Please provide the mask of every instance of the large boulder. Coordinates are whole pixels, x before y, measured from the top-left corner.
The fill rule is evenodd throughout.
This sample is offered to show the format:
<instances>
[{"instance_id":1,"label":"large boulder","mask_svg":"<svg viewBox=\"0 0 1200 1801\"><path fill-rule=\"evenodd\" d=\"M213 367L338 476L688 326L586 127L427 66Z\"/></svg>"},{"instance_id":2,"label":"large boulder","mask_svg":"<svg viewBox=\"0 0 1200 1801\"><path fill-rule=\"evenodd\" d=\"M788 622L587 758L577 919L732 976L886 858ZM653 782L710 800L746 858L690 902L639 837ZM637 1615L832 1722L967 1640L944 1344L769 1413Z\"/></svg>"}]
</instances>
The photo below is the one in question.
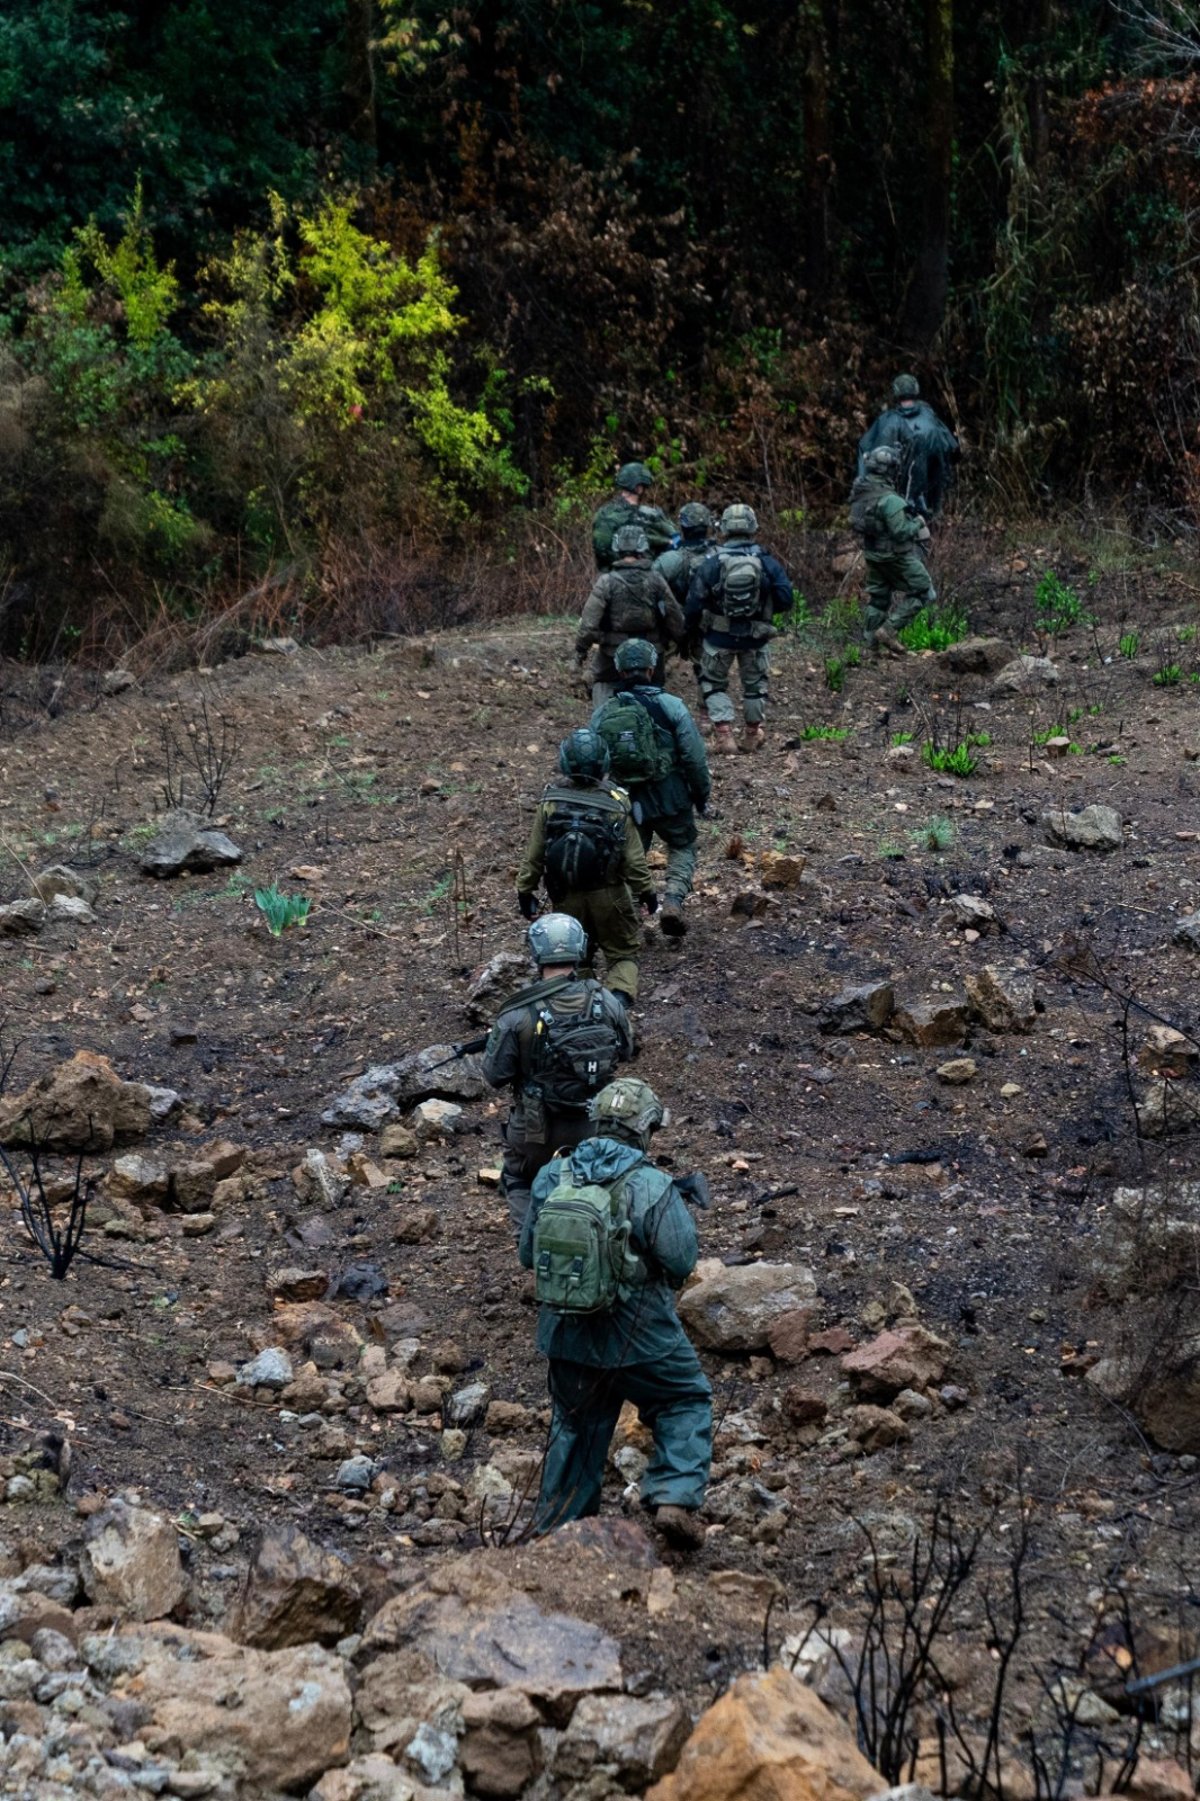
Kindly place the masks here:
<instances>
[{"instance_id":1,"label":"large boulder","mask_svg":"<svg viewBox=\"0 0 1200 1801\"><path fill-rule=\"evenodd\" d=\"M801 1310L817 1292L813 1270L793 1264L757 1263L728 1266L713 1258L698 1263L695 1281L679 1296L678 1311L693 1340L705 1348L726 1351L750 1351L768 1348L772 1325L783 1316Z\"/></svg>"},{"instance_id":2,"label":"large boulder","mask_svg":"<svg viewBox=\"0 0 1200 1801\"><path fill-rule=\"evenodd\" d=\"M893 1020L895 1027L912 1043L923 1048L957 1046L963 1043L969 1024L967 1004L957 997L913 999L897 1007Z\"/></svg>"},{"instance_id":3,"label":"large boulder","mask_svg":"<svg viewBox=\"0 0 1200 1801\"><path fill-rule=\"evenodd\" d=\"M1001 670L1010 664L1013 656L1010 649L999 637L969 636L948 647L939 654L938 665L949 673L990 674Z\"/></svg>"},{"instance_id":4,"label":"large boulder","mask_svg":"<svg viewBox=\"0 0 1200 1801\"><path fill-rule=\"evenodd\" d=\"M581 1779L598 1769L617 1778L622 1785L640 1788L671 1771L688 1736L689 1720L679 1702L673 1698L637 1699L632 1696L585 1696L579 1703L554 1755L553 1774L561 1778Z\"/></svg>"},{"instance_id":5,"label":"large boulder","mask_svg":"<svg viewBox=\"0 0 1200 1801\"><path fill-rule=\"evenodd\" d=\"M249 1572L246 1585L230 1625L231 1636L244 1643L271 1650L308 1643L332 1644L356 1630L362 1611L362 1590L340 1558L318 1547L294 1526L287 1525L265 1532Z\"/></svg>"},{"instance_id":6,"label":"large boulder","mask_svg":"<svg viewBox=\"0 0 1200 1801\"><path fill-rule=\"evenodd\" d=\"M952 1347L920 1325L910 1325L883 1332L843 1357L841 1366L861 1395L890 1397L906 1389L920 1390L942 1379L950 1356Z\"/></svg>"},{"instance_id":7,"label":"large boulder","mask_svg":"<svg viewBox=\"0 0 1200 1801\"><path fill-rule=\"evenodd\" d=\"M1200 1455L1200 1336L1194 1335L1178 1344L1157 1346L1148 1359L1105 1358L1088 1370L1086 1380L1106 1397L1128 1408L1137 1418L1150 1438L1164 1449L1177 1455Z\"/></svg>"},{"instance_id":8,"label":"large boulder","mask_svg":"<svg viewBox=\"0 0 1200 1801\"><path fill-rule=\"evenodd\" d=\"M56 899L63 898L82 901L90 908L94 905L99 891L99 879L91 872L79 872L59 863L45 867L33 879L32 884L39 898L49 907Z\"/></svg>"},{"instance_id":9,"label":"large boulder","mask_svg":"<svg viewBox=\"0 0 1200 1801\"><path fill-rule=\"evenodd\" d=\"M1061 806L1048 809L1041 815L1041 823L1049 842L1075 850L1105 853L1123 848L1123 836L1121 816L1114 808L1100 804L1092 804L1077 812L1071 812Z\"/></svg>"},{"instance_id":10,"label":"large boulder","mask_svg":"<svg viewBox=\"0 0 1200 1801\"><path fill-rule=\"evenodd\" d=\"M323 1125L375 1132L414 1104L430 1099L453 1102L478 1099L492 1092L477 1056L455 1057L453 1045L440 1044L412 1053L394 1064L371 1066L334 1100L321 1115Z\"/></svg>"},{"instance_id":11,"label":"large boulder","mask_svg":"<svg viewBox=\"0 0 1200 1801\"><path fill-rule=\"evenodd\" d=\"M175 810L165 816L155 835L142 854L140 865L143 872L158 878L170 878L183 873L206 873L218 868L239 863L242 858L242 851L223 833L199 816L183 810Z\"/></svg>"},{"instance_id":12,"label":"large boulder","mask_svg":"<svg viewBox=\"0 0 1200 1801\"><path fill-rule=\"evenodd\" d=\"M175 1527L161 1514L117 1499L90 1519L80 1566L85 1591L92 1603L141 1622L166 1618L182 1600L188 1587L180 1557Z\"/></svg>"},{"instance_id":13,"label":"large boulder","mask_svg":"<svg viewBox=\"0 0 1200 1801\"><path fill-rule=\"evenodd\" d=\"M1060 680L1060 671L1051 659L1022 653L1000 669L993 682L993 691L1003 694L1015 693L1024 694L1033 693L1040 689L1057 686Z\"/></svg>"},{"instance_id":14,"label":"large boulder","mask_svg":"<svg viewBox=\"0 0 1200 1801\"><path fill-rule=\"evenodd\" d=\"M223 1635L160 1626L87 1636L80 1649L95 1675L114 1681L113 1698L135 1703L146 1721L137 1734L152 1753L182 1760L189 1752L213 1757L241 1779L241 1793L303 1791L349 1754L352 1700L342 1661L333 1653L311 1645L270 1652L239 1646Z\"/></svg>"},{"instance_id":15,"label":"large boulder","mask_svg":"<svg viewBox=\"0 0 1200 1801\"><path fill-rule=\"evenodd\" d=\"M768 1672L744 1675L701 1717L683 1749L674 1772L647 1791L646 1801L809 1801L867 1801L887 1785L859 1751L851 1731L801 1681L778 1665Z\"/></svg>"},{"instance_id":16,"label":"large boulder","mask_svg":"<svg viewBox=\"0 0 1200 1801\"><path fill-rule=\"evenodd\" d=\"M150 1128L152 1116L150 1091L142 1084L122 1081L106 1057L85 1050L38 1079L22 1094L0 1098L0 1143L11 1145L29 1143L31 1138L45 1151L108 1150L117 1138L143 1135Z\"/></svg>"},{"instance_id":17,"label":"large boulder","mask_svg":"<svg viewBox=\"0 0 1200 1801\"><path fill-rule=\"evenodd\" d=\"M819 1016L819 1028L823 1033L839 1035L880 1030L889 1022L894 1009L895 1000L893 986L887 981L881 980L845 987L825 1004Z\"/></svg>"},{"instance_id":18,"label":"large boulder","mask_svg":"<svg viewBox=\"0 0 1200 1801\"><path fill-rule=\"evenodd\" d=\"M510 951L501 951L474 972L464 1005L467 1017L475 1024L491 1025L512 996L535 979L533 967L527 955Z\"/></svg>"},{"instance_id":19,"label":"large boulder","mask_svg":"<svg viewBox=\"0 0 1200 1801\"><path fill-rule=\"evenodd\" d=\"M389 1600L367 1625L357 1661L365 1665L364 1689L371 1666L379 1658L416 1649L446 1679L476 1690L505 1687L521 1690L553 1721L565 1725L581 1695L597 1691L620 1691L623 1685L619 1645L599 1628L572 1615L546 1611L526 1593L513 1589L490 1567L465 1558L432 1573L428 1578Z\"/></svg>"},{"instance_id":20,"label":"large boulder","mask_svg":"<svg viewBox=\"0 0 1200 1801\"><path fill-rule=\"evenodd\" d=\"M35 935L41 931L46 918L46 907L42 900L36 896L17 900L0 907L0 938L17 938Z\"/></svg>"}]
</instances>

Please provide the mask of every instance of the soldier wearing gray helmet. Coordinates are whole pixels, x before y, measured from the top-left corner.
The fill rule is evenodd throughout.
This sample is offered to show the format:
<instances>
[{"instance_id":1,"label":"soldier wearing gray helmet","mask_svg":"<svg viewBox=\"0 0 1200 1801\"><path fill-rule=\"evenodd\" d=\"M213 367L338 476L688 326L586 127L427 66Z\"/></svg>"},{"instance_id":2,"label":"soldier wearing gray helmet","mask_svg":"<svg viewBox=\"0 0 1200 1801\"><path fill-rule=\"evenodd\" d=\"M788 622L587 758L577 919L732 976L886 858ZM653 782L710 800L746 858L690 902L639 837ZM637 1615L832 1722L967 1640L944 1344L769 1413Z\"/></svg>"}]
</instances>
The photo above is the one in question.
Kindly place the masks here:
<instances>
[{"instance_id":1,"label":"soldier wearing gray helmet","mask_svg":"<svg viewBox=\"0 0 1200 1801\"><path fill-rule=\"evenodd\" d=\"M654 645L660 670L665 667L665 653L684 638L683 611L664 578L649 565L650 539L641 525L631 524L619 528L614 537L615 564L598 576L580 617L575 646L576 657L581 669L592 646L597 647L591 675L593 704L600 704L615 691L617 677L613 657L621 643L636 636Z\"/></svg>"},{"instance_id":2,"label":"soldier wearing gray helmet","mask_svg":"<svg viewBox=\"0 0 1200 1801\"><path fill-rule=\"evenodd\" d=\"M598 510L593 521L593 547L597 570L611 569L616 559L614 536L622 526L638 525L646 532L650 547L655 555L670 546L676 535L674 524L659 508L650 504L646 498L655 477L644 463L628 462L618 470L616 478L617 495Z\"/></svg>"},{"instance_id":3,"label":"soldier wearing gray helmet","mask_svg":"<svg viewBox=\"0 0 1200 1801\"><path fill-rule=\"evenodd\" d=\"M864 622L864 640L869 649L900 657L907 653L898 635L920 610L936 601L936 591L919 550L930 541L929 529L923 518L903 499L896 486L901 467L901 453L894 445L880 445L866 452L863 474L855 481L850 498L850 522L863 547L868 598Z\"/></svg>"},{"instance_id":4,"label":"soldier wearing gray helmet","mask_svg":"<svg viewBox=\"0 0 1200 1801\"><path fill-rule=\"evenodd\" d=\"M762 748L770 669L769 641L776 635L774 616L792 612L794 592L783 566L756 543L758 524L753 508L738 502L726 508L721 518L722 544L693 570L684 622L690 635L701 634L700 685L718 754L736 749L733 733L735 709L728 690L733 665L736 660L741 681L745 734L740 748L749 752Z\"/></svg>"},{"instance_id":5,"label":"soldier wearing gray helmet","mask_svg":"<svg viewBox=\"0 0 1200 1801\"><path fill-rule=\"evenodd\" d=\"M679 544L656 557L653 566L667 582L682 608L686 608L691 577L700 564L717 548L716 526L713 512L701 502L688 502L680 509L679 520L681 534ZM701 680L701 663L698 646L691 646L693 673L699 688Z\"/></svg>"},{"instance_id":6,"label":"soldier wearing gray helmet","mask_svg":"<svg viewBox=\"0 0 1200 1801\"><path fill-rule=\"evenodd\" d=\"M539 981L509 998L491 1030L483 1056L483 1073L492 1086L512 1088L513 1100L506 1124L501 1184L515 1228L520 1232L535 1175L563 1148L576 1145L593 1130L587 1104L614 1075L619 1064L633 1054L632 1032L623 1004L596 980L578 976L588 937L576 918L549 912L534 921L528 932L529 947L539 970Z\"/></svg>"}]
</instances>

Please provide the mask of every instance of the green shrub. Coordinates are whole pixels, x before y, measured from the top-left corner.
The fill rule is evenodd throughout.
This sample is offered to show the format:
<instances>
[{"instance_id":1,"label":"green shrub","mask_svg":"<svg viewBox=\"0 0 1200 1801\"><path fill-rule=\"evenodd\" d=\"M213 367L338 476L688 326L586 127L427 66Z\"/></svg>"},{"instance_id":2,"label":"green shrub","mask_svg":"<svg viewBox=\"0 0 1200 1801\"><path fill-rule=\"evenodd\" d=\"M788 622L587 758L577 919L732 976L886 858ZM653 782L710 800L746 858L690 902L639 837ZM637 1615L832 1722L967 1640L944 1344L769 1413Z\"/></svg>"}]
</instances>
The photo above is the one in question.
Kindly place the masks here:
<instances>
[{"instance_id":1,"label":"green shrub","mask_svg":"<svg viewBox=\"0 0 1200 1801\"><path fill-rule=\"evenodd\" d=\"M961 640L968 633L969 625L965 613L954 603L941 603L932 608L923 608L899 634L900 640L911 652L940 651Z\"/></svg>"},{"instance_id":2,"label":"green shrub","mask_svg":"<svg viewBox=\"0 0 1200 1801\"><path fill-rule=\"evenodd\" d=\"M1035 610L1037 629L1046 635L1055 636L1076 625L1092 623L1091 615L1086 612L1080 596L1053 571L1048 569L1040 578L1035 591Z\"/></svg>"},{"instance_id":3,"label":"green shrub","mask_svg":"<svg viewBox=\"0 0 1200 1801\"><path fill-rule=\"evenodd\" d=\"M978 768L978 762L969 743L964 741L952 749L935 746L928 742L923 746L922 757L927 766L935 772L951 774L963 778L973 776Z\"/></svg>"},{"instance_id":4,"label":"green shrub","mask_svg":"<svg viewBox=\"0 0 1200 1801\"><path fill-rule=\"evenodd\" d=\"M274 883L270 888L254 890L254 903L264 917L269 931L273 937L280 938L285 930L302 925L306 922L311 906L311 899L307 896L284 893Z\"/></svg>"},{"instance_id":5,"label":"green shrub","mask_svg":"<svg viewBox=\"0 0 1200 1801\"><path fill-rule=\"evenodd\" d=\"M910 834L914 846L919 849L942 852L951 848L955 842L956 832L953 822L945 816L934 816Z\"/></svg>"},{"instance_id":6,"label":"green shrub","mask_svg":"<svg viewBox=\"0 0 1200 1801\"><path fill-rule=\"evenodd\" d=\"M846 739L849 734L848 728L838 728L831 725L810 724L803 727L799 735L801 741L831 741L840 742Z\"/></svg>"},{"instance_id":7,"label":"green shrub","mask_svg":"<svg viewBox=\"0 0 1200 1801\"><path fill-rule=\"evenodd\" d=\"M1118 653L1127 660L1135 660L1139 653L1140 645L1139 634L1135 631L1131 631L1122 635L1118 644Z\"/></svg>"},{"instance_id":8,"label":"green shrub","mask_svg":"<svg viewBox=\"0 0 1200 1801\"><path fill-rule=\"evenodd\" d=\"M1168 663L1161 667L1152 679L1154 685L1161 687L1175 686L1181 681L1183 673L1182 668L1178 663Z\"/></svg>"}]
</instances>

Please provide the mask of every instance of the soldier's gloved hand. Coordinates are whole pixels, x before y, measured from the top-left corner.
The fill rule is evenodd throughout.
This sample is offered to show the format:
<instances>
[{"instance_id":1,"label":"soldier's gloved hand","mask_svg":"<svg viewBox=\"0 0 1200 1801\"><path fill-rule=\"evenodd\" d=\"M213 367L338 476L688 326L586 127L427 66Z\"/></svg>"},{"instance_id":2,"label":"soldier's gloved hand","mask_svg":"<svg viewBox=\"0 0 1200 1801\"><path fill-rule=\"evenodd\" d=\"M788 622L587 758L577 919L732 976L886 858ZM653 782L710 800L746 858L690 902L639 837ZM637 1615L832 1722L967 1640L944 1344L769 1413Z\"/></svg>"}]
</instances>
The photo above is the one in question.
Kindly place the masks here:
<instances>
[{"instance_id":1,"label":"soldier's gloved hand","mask_svg":"<svg viewBox=\"0 0 1200 1801\"><path fill-rule=\"evenodd\" d=\"M531 921L537 918L539 910L536 895L531 892L524 892L518 891L517 897L519 909L524 919Z\"/></svg>"},{"instance_id":2,"label":"soldier's gloved hand","mask_svg":"<svg viewBox=\"0 0 1200 1801\"><path fill-rule=\"evenodd\" d=\"M649 917L657 912L659 903L656 891L651 891L640 897L639 905Z\"/></svg>"}]
</instances>

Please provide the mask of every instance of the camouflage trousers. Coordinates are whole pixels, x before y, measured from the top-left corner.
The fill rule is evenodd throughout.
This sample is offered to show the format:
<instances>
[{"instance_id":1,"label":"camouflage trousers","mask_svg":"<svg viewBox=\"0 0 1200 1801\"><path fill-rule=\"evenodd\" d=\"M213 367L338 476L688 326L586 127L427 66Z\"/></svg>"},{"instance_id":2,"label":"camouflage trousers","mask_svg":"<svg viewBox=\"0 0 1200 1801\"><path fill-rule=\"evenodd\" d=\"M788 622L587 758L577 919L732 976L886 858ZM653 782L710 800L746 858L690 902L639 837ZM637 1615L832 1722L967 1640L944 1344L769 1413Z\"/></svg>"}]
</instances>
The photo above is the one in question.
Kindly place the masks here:
<instances>
[{"instance_id":1,"label":"camouflage trousers","mask_svg":"<svg viewBox=\"0 0 1200 1801\"><path fill-rule=\"evenodd\" d=\"M664 887L665 898L682 902L690 894L697 865L697 829L693 812L689 809L681 812L643 820L638 823L638 831L645 849L649 851L654 836L661 838L667 848L667 863Z\"/></svg>"},{"instance_id":2,"label":"camouflage trousers","mask_svg":"<svg viewBox=\"0 0 1200 1801\"><path fill-rule=\"evenodd\" d=\"M636 998L638 987L638 964L642 948L641 922L630 891L624 882L595 890L574 892L552 898L555 909L576 918L588 934L588 973L594 973L594 957L597 949L603 952L606 966L604 981L608 989L625 994L631 1001Z\"/></svg>"},{"instance_id":3,"label":"camouflage trousers","mask_svg":"<svg viewBox=\"0 0 1200 1801\"><path fill-rule=\"evenodd\" d=\"M706 642L703 646L699 666L699 686L709 718L715 724L734 724L735 710L728 691L732 667L736 658L741 679L744 720L749 725L761 724L764 718L770 673L770 650L766 643L743 650L715 647Z\"/></svg>"},{"instance_id":4,"label":"camouflage trousers","mask_svg":"<svg viewBox=\"0 0 1200 1801\"><path fill-rule=\"evenodd\" d=\"M867 605L864 617L864 636L869 643L885 621L892 631L902 631L924 606L936 601L936 592L926 565L915 549L907 548L888 554L865 553L867 595Z\"/></svg>"},{"instance_id":5,"label":"camouflage trousers","mask_svg":"<svg viewBox=\"0 0 1200 1801\"><path fill-rule=\"evenodd\" d=\"M532 1184L537 1174L564 1148L573 1148L594 1132L594 1126L586 1113L563 1113L547 1107L545 1135L531 1141L526 1135L526 1123L523 1103L518 1099L513 1105L504 1128L504 1150L502 1162L501 1185L518 1238L531 1200Z\"/></svg>"}]
</instances>

